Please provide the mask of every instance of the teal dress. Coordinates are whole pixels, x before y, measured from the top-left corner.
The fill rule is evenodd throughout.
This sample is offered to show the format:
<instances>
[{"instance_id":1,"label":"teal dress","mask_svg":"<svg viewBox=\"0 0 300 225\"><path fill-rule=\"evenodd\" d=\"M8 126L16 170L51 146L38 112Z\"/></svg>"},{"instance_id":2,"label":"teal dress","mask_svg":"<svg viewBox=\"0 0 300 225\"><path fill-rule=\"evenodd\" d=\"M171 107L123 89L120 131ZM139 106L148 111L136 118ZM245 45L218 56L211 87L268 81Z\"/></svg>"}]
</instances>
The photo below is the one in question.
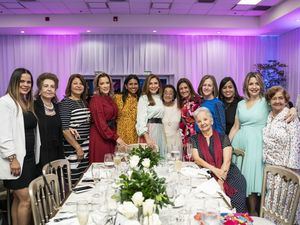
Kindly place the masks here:
<instances>
[{"instance_id":1,"label":"teal dress","mask_svg":"<svg viewBox=\"0 0 300 225\"><path fill-rule=\"evenodd\" d=\"M266 123L269 112L268 106L264 97L255 103L252 107L248 109L246 105L246 100L243 100L238 103L237 111L237 115L240 123L240 128L233 139L232 144L233 147L245 150L245 156L242 171L242 173L246 179L247 183L247 196L253 193L261 194L263 175L263 135L262 133Z\"/></svg>"}]
</instances>

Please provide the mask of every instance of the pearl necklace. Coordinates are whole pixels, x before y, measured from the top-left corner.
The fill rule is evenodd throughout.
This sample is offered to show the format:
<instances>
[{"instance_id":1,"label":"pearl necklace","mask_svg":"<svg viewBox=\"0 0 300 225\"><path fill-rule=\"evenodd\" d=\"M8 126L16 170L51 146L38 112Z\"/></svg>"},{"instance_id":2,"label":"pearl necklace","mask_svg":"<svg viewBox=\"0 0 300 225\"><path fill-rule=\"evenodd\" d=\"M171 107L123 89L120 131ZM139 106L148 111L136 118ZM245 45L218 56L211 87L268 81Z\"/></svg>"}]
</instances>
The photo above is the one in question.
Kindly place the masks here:
<instances>
[{"instance_id":1,"label":"pearl necklace","mask_svg":"<svg viewBox=\"0 0 300 225\"><path fill-rule=\"evenodd\" d=\"M55 115L56 114L54 106L52 102L51 102L50 106L47 106L44 102L43 105L44 103L45 114L51 116Z\"/></svg>"}]
</instances>

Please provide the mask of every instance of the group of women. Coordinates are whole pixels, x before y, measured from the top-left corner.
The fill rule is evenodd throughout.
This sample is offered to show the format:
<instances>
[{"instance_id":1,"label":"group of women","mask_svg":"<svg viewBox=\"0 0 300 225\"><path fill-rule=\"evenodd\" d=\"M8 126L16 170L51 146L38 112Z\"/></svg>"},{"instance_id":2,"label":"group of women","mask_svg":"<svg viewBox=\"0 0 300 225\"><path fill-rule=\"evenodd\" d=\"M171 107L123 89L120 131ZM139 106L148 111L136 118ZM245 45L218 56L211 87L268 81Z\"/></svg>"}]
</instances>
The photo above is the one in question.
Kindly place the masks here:
<instances>
[{"instance_id":1,"label":"group of women","mask_svg":"<svg viewBox=\"0 0 300 225\"><path fill-rule=\"evenodd\" d=\"M29 224L30 212L30 201L28 193L28 185L37 176L41 174L42 167L47 163L56 159L67 158L70 162L72 183L76 182L91 162L103 162L105 153L113 153L117 149L126 150L129 144L145 142L152 147L158 146L160 154L164 157L173 148L185 149L188 144L192 144L194 161L200 166L209 168L223 190L231 197L233 205L241 212L247 211L246 196L250 197L249 209L252 214L256 213L256 197L261 191L263 162L299 169L299 121L296 115L296 110L286 108L289 98L285 90L280 88L269 90L265 99L263 82L259 73L250 73L246 76L243 88L245 99L240 97L234 81L231 77L225 77L218 88L215 76L205 75L200 82L196 93L191 82L186 78L179 79L176 88L169 84L163 87L158 76L152 74L147 77L141 89L139 78L135 75L130 75L125 79L122 94L114 94L111 76L105 73L98 74L94 80L94 96L87 102L87 85L82 75L74 74L69 77L64 99L58 104L56 94L58 83L56 75L49 73L41 74L37 80L37 90L34 101L32 92L33 80L31 73L27 69L18 68L12 74L6 95L0 98L0 123L3 127L0 131L0 178L4 180L5 186L13 191L14 197L12 208L13 224ZM237 167L231 164L232 146L246 151L242 174ZM273 149L284 145L284 153ZM278 160L279 155L286 160Z\"/></svg>"}]
</instances>

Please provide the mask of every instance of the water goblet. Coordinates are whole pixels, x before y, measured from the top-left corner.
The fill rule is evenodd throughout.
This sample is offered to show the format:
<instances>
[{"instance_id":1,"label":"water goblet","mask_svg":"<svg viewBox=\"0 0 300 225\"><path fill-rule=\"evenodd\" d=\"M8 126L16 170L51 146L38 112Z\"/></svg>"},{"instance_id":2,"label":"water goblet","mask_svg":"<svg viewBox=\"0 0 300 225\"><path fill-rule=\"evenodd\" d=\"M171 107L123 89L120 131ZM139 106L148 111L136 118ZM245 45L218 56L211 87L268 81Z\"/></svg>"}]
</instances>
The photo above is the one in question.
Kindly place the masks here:
<instances>
[{"instance_id":1,"label":"water goblet","mask_svg":"<svg viewBox=\"0 0 300 225\"><path fill-rule=\"evenodd\" d=\"M114 155L110 153L106 153L104 156L104 165L107 167L113 167L114 165L113 156Z\"/></svg>"},{"instance_id":2,"label":"water goblet","mask_svg":"<svg viewBox=\"0 0 300 225\"><path fill-rule=\"evenodd\" d=\"M192 155L192 144L191 143L187 143L186 148L186 150L189 163L190 162Z\"/></svg>"}]
</instances>

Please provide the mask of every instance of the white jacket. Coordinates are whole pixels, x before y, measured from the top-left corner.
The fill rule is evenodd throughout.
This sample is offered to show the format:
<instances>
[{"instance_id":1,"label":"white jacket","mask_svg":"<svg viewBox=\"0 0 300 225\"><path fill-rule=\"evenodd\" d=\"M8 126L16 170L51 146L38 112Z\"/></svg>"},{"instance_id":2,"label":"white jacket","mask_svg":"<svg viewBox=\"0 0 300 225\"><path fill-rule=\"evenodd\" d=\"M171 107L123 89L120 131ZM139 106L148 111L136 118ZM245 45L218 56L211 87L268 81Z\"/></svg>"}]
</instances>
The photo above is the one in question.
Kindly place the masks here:
<instances>
[{"instance_id":1,"label":"white jacket","mask_svg":"<svg viewBox=\"0 0 300 225\"><path fill-rule=\"evenodd\" d=\"M11 174L9 162L6 158L11 155L15 154L21 166L21 172L22 170L24 158L26 154L25 131L23 115L20 105L18 105L19 110L10 95L6 94L6 95L0 98L0 179L15 179L19 178L12 175ZM40 154L40 138L38 126L35 132L35 159L37 164L39 162ZM36 172L32 171L34 173Z\"/></svg>"}]
</instances>

